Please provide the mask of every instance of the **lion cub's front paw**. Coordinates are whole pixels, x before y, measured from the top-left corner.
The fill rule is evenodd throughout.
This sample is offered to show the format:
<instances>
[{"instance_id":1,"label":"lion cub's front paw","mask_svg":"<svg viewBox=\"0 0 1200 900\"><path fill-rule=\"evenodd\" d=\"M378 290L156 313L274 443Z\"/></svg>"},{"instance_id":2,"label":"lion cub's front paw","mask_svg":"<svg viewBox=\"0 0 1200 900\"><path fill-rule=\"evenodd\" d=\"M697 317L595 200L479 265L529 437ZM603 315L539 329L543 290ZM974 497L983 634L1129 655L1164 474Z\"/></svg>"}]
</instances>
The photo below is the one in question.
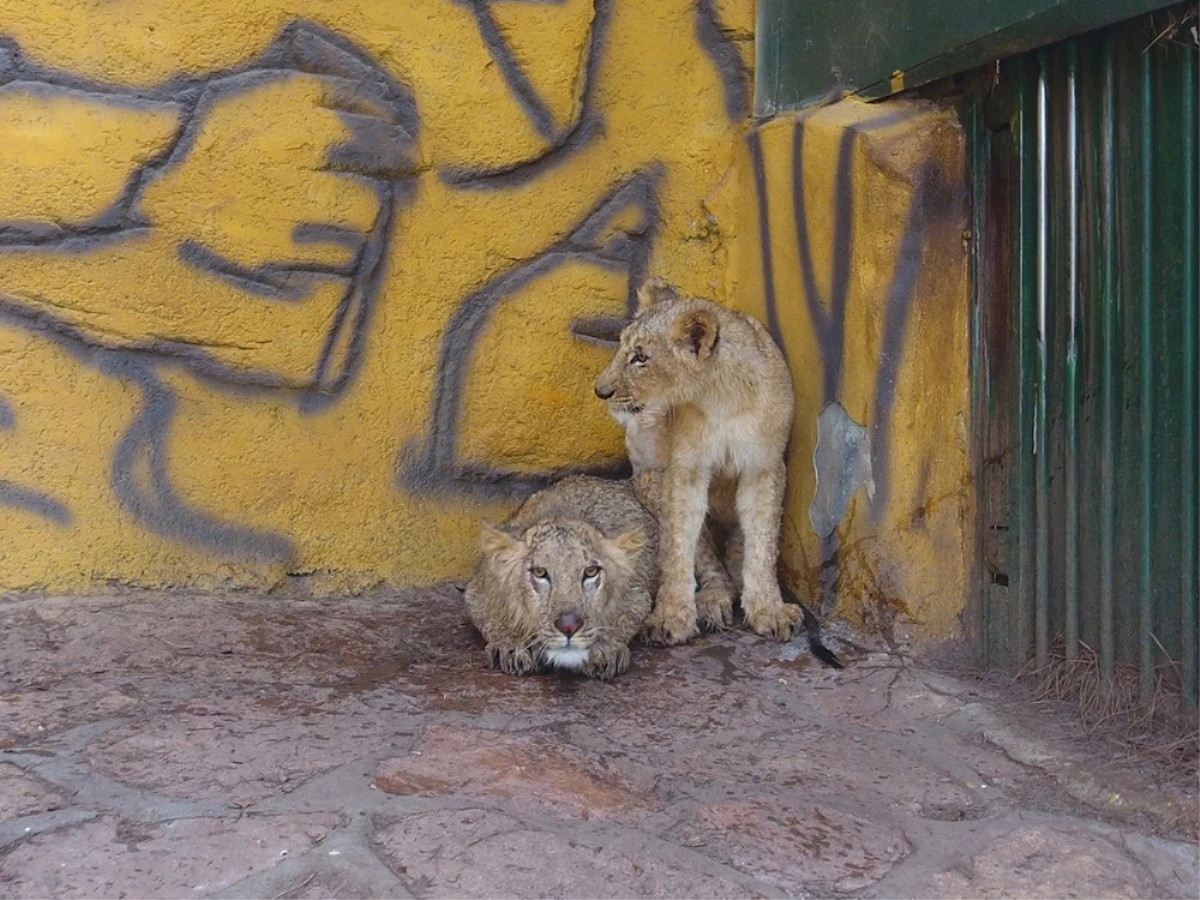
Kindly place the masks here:
<instances>
[{"instance_id":1,"label":"lion cub's front paw","mask_svg":"<svg viewBox=\"0 0 1200 900\"><path fill-rule=\"evenodd\" d=\"M513 675L523 675L532 673L537 670L537 663L532 653L526 648L503 647L495 645L488 645L486 651L491 667L499 669L506 674Z\"/></svg>"},{"instance_id":2,"label":"lion cub's front paw","mask_svg":"<svg viewBox=\"0 0 1200 900\"><path fill-rule=\"evenodd\" d=\"M620 644L607 645L603 644L595 644L589 649L587 663L583 671L588 676L604 681L608 681L627 671L630 664L630 650L626 645Z\"/></svg>"},{"instance_id":3,"label":"lion cub's front paw","mask_svg":"<svg viewBox=\"0 0 1200 900\"><path fill-rule=\"evenodd\" d=\"M647 640L653 643L668 645L684 643L699 633L695 596L691 591L675 593L664 589L659 591L655 607L642 628Z\"/></svg>"},{"instance_id":4,"label":"lion cub's front paw","mask_svg":"<svg viewBox=\"0 0 1200 900\"><path fill-rule=\"evenodd\" d=\"M721 631L729 628L733 623L734 590L731 582L727 579L714 578L703 585L696 595L697 616L700 625L707 630Z\"/></svg>"},{"instance_id":5,"label":"lion cub's front paw","mask_svg":"<svg viewBox=\"0 0 1200 900\"><path fill-rule=\"evenodd\" d=\"M756 633L765 637L786 640L791 637L802 617L802 611L798 606L785 604L780 600L773 604L763 603L758 605L744 604L747 622Z\"/></svg>"}]
</instances>

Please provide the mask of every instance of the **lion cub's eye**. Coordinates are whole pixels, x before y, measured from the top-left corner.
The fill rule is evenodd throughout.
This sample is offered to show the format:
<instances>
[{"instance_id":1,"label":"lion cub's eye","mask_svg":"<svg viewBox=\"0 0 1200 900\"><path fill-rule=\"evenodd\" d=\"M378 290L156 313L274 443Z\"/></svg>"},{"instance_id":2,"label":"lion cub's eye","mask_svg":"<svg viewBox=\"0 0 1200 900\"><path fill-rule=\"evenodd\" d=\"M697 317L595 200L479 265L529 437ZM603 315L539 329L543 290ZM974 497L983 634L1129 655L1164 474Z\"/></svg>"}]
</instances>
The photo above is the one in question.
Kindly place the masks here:
<instances>
[{"instance_id":1,"label":"lion cub's eye","mask_svg":"<svg viewBox=\"0 0 1200 900\"><path fill-rule=\"evenodd\" d=\"M648 360L648 358L641 347L636 347L630 359L632 365L644 365Z\"/></svg>"},{"instance_id":2,"label":"lion cub's eye","mask_svg":"<svg viewBox=\"0 0 1200 900\"><path fill-rule=\"evenodd\" d=\"M546 569L541 567L534 567L530 569L530 574L535 578L541 580L545 580L549 577Z\"/></svg>"},{"instance_id":3,"label":"lion cub's eye","mask_svg":"<svg viewBox=\"0 0 1200 900\"><path fill-rule=\"evenodd\" d=\"M600 572L600 567L593 565L584 569L583 575L587 579L591 579L597 577Z\"/></svg>"}]
</instances>

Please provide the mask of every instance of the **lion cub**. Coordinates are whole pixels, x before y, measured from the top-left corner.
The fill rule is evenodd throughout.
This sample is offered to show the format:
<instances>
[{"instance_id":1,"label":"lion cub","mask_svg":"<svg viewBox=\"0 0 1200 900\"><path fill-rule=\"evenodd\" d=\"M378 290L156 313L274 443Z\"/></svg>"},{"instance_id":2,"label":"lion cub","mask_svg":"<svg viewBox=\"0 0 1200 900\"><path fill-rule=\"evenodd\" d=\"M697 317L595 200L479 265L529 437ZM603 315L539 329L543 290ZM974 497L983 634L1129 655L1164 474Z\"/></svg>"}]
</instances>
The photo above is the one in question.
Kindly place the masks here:
<instances>
[{"instance_id":1,"label":"lion cub","mask_svg":"<svg viewBox=\"0 0 1200 900\"><path fill-rule=\"evenodd\" d=\"M640 419L648 412L663 430L645 436L665 443L668 462L663 472L661 582L654 610L645 625L650 638L665 644L683 643L698 633L699 620L694 578L698 544L712 500L712 515L724 525L735 526L740 538L742 604L749 624L758 634L788 639L802 616L799 606L784 604L776 571L785 479L784 455L793 417L794 398L790 372L782 354L760 321L708 301L683 296L656 278L639 291L640 313L621 333L618 350L595 384L595 392L613 411Z\"/></svg>"},{"instance_id":2,"label":"lion cub","mask_svg":"<svg viewBox=\"0 0 1200 900\"><path fill-rule=\"evenodd\" d=\"M524 674L543 669L568 669L607 681L629 669L629 642L636 636L651 609L658 576L657 521L636 499L631 483L573 475L529 498L503 527L483 524L481 539L482 556L464 594L470 617L487 642L486 651L491 665L509 674Z\"/></svg>"},{"instance_id":3,"label":"lion cub","mask_svg":"<svg viewBox=\"0 0 1200 900\"><path fill-rule=\"evenodd\" d=\"M635 493L642 504L657 518L661 518L663 473L669 462L669 428L666 417L646 411L634 414L610 407L609 411L625 430L625 441L632 468ZM732 604L737 590L718 552L712 531L706 521L699 538L696 561L696 576L699 587L695 596L699 623L715 630L732 624ZM820 622L786 586L781 583L781 589L789 602L799 606L810 649L816 659L831 668L842 669L845 665L823 642ZM730 569L735 571L741 560L740 534L734 522L727 517L722 525L725 530L726 560ZM710 510L731 510L734 506L727 493L728 485L714 483L709 495Z\"/></svg>"}]
</instances>

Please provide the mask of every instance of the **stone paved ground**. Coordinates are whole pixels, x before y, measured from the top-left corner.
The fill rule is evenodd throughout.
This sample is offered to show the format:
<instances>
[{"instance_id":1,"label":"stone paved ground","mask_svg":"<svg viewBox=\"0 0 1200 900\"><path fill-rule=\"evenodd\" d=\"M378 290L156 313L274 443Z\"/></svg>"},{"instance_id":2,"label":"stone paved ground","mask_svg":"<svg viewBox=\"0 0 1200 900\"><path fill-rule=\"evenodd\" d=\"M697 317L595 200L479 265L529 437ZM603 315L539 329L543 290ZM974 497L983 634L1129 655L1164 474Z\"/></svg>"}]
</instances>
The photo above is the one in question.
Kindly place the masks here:
<instances>
[{"instance_id":1,"label":"stone paved ground","mask_svg":"<svg viewBox=\"0 0 1200 900\"><path fill-rule=\"evenodd\" d=\"M806 651L733 632L669 651L638 649L631 673L611 686L565 678L512 678L488 671L453 588L330 602L272 596L219 598L184 594L8 601L0 608L0 897L743 897L764 896L961 897L1197 897L1197 845L1162 838L1163 815L1194 824L1196 797L1122 788L1111 773L1094 773L1012 723L1001 696L886 654L861 653L840 673L813 665Z\"/></svg>"}]
</instances>

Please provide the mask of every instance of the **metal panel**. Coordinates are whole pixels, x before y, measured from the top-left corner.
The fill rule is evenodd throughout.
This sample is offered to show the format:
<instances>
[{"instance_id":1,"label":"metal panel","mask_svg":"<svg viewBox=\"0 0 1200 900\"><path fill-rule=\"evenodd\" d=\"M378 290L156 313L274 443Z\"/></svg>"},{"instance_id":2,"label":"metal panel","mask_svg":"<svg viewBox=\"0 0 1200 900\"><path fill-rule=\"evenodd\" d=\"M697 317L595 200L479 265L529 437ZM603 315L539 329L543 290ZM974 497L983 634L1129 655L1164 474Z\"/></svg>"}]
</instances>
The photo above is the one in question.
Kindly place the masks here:
<instances>
[{"instance_id":1,"label":"metal panel","mask_svg":"<svg viewBox=\"0 0 1200 900\"><path fill-rule=\"evenodd\" d=\"M981 649L992 664L1017 667L1032 658L1045 663L1052 643L1062 639L1071 658L1082 643L1097 650L1106 676L1119 664L1138 668L1143 697L1154 691L1156 672L1179 679L1190 702L1196 703L1198 570L1197 297L1197 70L1200 53L1186 31L1163 36L1145 17L1017 57L980 71L964 107L973 174L974 218L976 463L981 515L974 622Z\"/></svg>"},{"instance_id":2,"label":"metal panel","mask_svg":"<svg viewBox=\"0 0 1200 900\"><path fill-rule=\"evenodd\" d=\"M867 99L876 99L972 68L992 59L1006 57L1169 5L1178 0L977 0L965 5L959 0L776 0L759 0L757 10L756 114L762 117L817 102L835 88L852 91Z\"/></svg>"}]
</instances>

